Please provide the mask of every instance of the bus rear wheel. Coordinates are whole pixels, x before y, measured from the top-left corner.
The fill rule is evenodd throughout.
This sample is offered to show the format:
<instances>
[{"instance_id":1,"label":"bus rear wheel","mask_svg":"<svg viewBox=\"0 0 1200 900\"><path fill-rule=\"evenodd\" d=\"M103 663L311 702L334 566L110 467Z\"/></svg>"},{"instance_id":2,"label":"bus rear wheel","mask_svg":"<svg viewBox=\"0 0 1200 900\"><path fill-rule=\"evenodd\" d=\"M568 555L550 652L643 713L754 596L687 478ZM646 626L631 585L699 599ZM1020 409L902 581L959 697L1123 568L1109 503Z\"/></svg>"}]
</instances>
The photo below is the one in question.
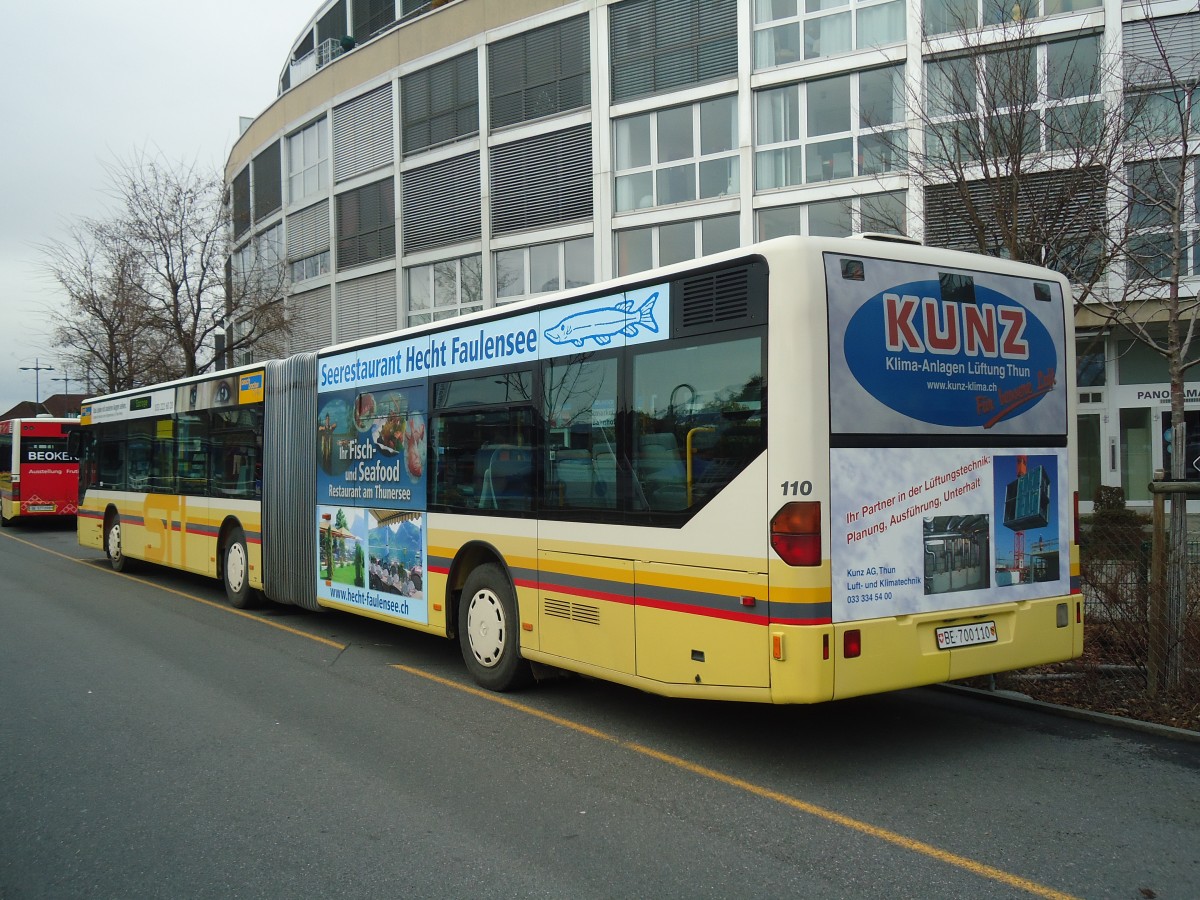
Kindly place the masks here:
<instances>
[{"instance_id":1,"label":"bus rear wheel","mask_svg":"<svg viewBox=\"0 0 1200 900\"><path fill-rule=\"evenodd\" d=\"M223 580L228 601L234 607L240 609L252 608L257 605L257 593L249 586L249 560L244 533L240 527L235 527L230 531L225 545L223 565Z\"/></svg>"},{"instance_id":2,"label":"bus rear wheel","mask_svg":"<svg viewBox=\"0 0 1200 900\"><path fill-rule=\"evenodd\" d=\"M494 691L504 692L524 687L532 681L532 672L528 662L521 657L519 649L519 630L516 602L511 584L497 564L487 564L474 569L466 580L458 608L458 631L462 655L472 678L481 686Z\"/></svg>"},{"instance_id":3,"label":"bus rear wheel","mask_svg":"<svg viewBox=\"0 0 1200 900\"><path fill-rule=\"evenodd\" d=\"M126 572L132 569L131 560L123 553L123 542L121 525L119 516L115 515L110 519L105 539L105 550L113 570L117 572Z\"/></svg>"}]
</instances>

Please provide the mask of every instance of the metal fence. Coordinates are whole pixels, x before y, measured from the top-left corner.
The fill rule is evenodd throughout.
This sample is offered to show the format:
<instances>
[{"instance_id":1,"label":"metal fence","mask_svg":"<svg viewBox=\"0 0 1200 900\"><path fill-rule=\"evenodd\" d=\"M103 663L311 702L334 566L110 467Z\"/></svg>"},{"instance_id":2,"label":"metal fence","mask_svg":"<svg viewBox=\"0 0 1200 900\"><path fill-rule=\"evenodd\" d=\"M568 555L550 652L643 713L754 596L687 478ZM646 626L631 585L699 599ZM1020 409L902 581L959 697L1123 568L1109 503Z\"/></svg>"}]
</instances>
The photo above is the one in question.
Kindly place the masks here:
<instances>
[{"instance_id":1,"label":"metal fence","mask_svg":"<svg viewBox=\"0 0 1200 900\"><path fill-rule=\"evenodd\" d=\"M1083 657L1069 662L1006 673L989 680L989 687L1018 692L1050 702L1200 731L1200 538L1173 541L1159 502L1153 518L1120 507L1101 511L1086 524L1081 536L1080 581L1085 602L1085 640Z\"/></svg>"}]
</instances>

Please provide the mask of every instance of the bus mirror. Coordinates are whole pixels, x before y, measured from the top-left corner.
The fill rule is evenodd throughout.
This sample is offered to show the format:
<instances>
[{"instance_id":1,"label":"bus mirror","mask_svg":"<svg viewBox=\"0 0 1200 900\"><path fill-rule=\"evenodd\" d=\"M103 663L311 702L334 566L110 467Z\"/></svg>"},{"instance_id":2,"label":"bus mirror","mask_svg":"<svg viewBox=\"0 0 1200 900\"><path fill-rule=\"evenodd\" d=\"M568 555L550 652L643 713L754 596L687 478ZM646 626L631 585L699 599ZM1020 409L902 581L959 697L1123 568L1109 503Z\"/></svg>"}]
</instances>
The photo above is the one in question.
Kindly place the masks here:
<instances>
[{"instance_id":1,"label":"bus mirror","mask_svg":"<svg viewBox=\"0 0 1200 900\"><path fill-rule=\"evenodd\" d=\"M67 449L70 456L75 459L79 459L81 455L83 432L78 429L70 429L67 434Z\"/></svg>"}]
</instances>

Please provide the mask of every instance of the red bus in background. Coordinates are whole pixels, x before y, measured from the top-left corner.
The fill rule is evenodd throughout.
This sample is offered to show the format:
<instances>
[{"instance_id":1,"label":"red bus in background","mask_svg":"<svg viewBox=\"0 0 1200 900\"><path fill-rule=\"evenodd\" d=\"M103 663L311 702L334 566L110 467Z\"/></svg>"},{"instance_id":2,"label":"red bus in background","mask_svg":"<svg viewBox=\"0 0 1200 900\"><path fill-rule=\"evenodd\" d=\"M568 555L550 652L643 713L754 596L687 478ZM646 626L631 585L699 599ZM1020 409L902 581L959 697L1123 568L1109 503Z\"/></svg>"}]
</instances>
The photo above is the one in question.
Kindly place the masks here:
<instances>
[{"instance_id":1,"label":"red bus in background","mask_svg":"<svg viewBox=\"0 0 1200 900\"><path fill-rule=\"evenodd\" d=\"M78 426L78 419L38 417L0 420L0 524L7 526L14 520L43 516L76 515L78 498L78 462L68 451L68 431Z\"/></svg>"}]
</instances>

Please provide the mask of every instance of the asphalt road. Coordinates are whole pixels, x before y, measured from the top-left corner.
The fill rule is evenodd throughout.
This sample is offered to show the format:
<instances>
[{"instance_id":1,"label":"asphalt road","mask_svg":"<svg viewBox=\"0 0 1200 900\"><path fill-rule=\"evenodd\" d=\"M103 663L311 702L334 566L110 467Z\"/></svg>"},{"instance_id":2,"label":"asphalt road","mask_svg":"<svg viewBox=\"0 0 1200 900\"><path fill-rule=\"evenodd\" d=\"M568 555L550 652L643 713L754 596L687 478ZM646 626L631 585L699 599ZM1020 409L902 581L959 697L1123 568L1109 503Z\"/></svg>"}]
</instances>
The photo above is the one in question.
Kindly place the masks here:
<instances>
[{"instance_id":1,"label":"asphalt road","mask_svg":"<svg viewBox=\"0 0 1200 900\"><path fill-rule=\"evenodd\" d=\"M117 576L96 553L77 547L71 527L36 526L0 533L0 898L213 897L883 898L1052 897L1200 898L1200 746L928 688L810 708L745 706L669 700L586 679L558 679L513 696L475 691L451 643L349 615L272 608L248 615L226 607L220 584L157 569Z\"/></svg>"}]
</instances>

